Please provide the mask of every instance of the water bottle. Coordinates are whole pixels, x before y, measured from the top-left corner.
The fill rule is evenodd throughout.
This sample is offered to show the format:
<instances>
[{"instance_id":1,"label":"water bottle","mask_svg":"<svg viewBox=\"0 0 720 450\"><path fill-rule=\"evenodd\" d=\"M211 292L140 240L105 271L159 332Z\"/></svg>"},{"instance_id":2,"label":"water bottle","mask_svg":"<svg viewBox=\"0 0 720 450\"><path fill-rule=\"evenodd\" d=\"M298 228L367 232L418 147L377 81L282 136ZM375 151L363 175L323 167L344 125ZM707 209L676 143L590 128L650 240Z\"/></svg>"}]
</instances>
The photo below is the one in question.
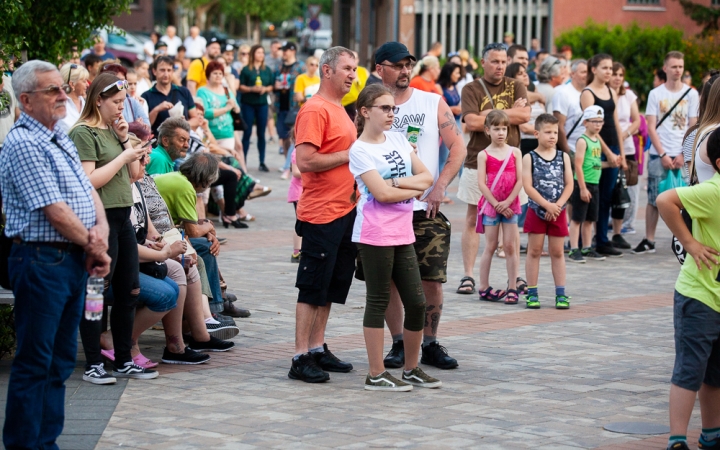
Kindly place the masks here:
<instances>
[{"instance_id":1,"label":"water bottle","mask_svg":"<svg viewBox=\"0 0 720 450\"><path fill-rule=\"evenodd\" d=\"M96 321L102 319L103 309L103 304L104 278L91 275L88 277L85 307L85 319L91 321Z\"/></svg>"}]
</instances>

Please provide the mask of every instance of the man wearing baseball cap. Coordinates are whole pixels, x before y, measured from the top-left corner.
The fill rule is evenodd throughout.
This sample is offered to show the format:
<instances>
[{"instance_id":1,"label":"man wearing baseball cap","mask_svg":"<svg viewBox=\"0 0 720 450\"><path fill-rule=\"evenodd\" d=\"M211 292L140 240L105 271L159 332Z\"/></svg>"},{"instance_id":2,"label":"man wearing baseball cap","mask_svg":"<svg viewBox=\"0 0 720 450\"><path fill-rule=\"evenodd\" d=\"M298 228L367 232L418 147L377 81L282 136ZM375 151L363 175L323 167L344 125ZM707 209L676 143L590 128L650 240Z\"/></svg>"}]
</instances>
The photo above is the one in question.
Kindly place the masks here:
<instances>
[{"instance_id":1,"label":"man wearing baseball cap","mask_svg":"<svg viewBox=\"0 0 720 450\"><path fill-rule=\"evenodd\" d=\"M450 222L439 210L446 188L457 174L466 156L466 149L461 130L457 128L454 116L444 99L437 94L425 92L409 87L410 75L417 59L410 54L406 46L399 42L386 42L375 51L376 70L384 85L394 93L395 103L399 110L395 115L391 131L403 133L417 145L418 156L433 175L435 183L419 200L414 200L413 224L416 238L415 248L420 268L423 287L427 303L421 363L444 369L457 368L458 362L449 356L446 349L437 342L438 327L443 307L442 283L447 281L447 262L450 245ZM393 337L393 347L384 360L386 368L400 368L404 363L403 326L403 310L397 290L393 288L391 292L391 301L386 313L386 321ZM449 150L449 156L443 170L439 171L439 141L440 137Z\"/></svg>"},{"instance_id":2,"label":"man wearing baseball cap","mask_svg":"<svg viewBox=\"0 0 720 450\"><path fill-rule=\"evenodd\" d=\"M571 262L585 263L586 259L605 260L605 257L596 252L591 245L592 235L595 223L598 219L600 194L599 187L599 182L602 170L601 156L602 151L599 133L604 123L604 109L597 105L590 105L583 112L582 121L585 131L577 140L574 164L575 168L575 175L574 188L570 199L571 211L570 236L571 250L567 257ZM579 239L582 232L583 249L579 249Z\"/></svg>"},{"instance_id":3,"label":"man wearing baseball cap","mask_svg":"<svg viewBox=\"0 0 720 450\"><path fill-rule=\"evenodd\" d=\"M221 53L221 46L219 41L216 37L212 37L207 42L205 55L200 59L194 60L190 65L188 69L187 80L187 87L193 96L195 96L198 88L205 86L207 83L207 78L205 72L205 68L209 62L215 60Z\"/></svg>"},{"instance_id":4,"label":"man wearing baseball cap","mask_svg":"<svg viewBox=\"0 0 720 450\"><path fill-rule=\"evenodd\" d=\"M277 112L277 119L276 126L278 137L281 141L282 149L283 153L286 157L287 163L285 169L290 169L290 154L289 149L291 142L289 138L289 133L294 124L294 120L291 116L288 121L288 116L297 106L293 94L295 81L300 74L304 73L306 69L304 62L296 60L297 49L296 44L292 42L285 42L281 48L283 52L282 57L282 64L274 74L274 89L275 109Z\"/></svg>"}]
</instances>

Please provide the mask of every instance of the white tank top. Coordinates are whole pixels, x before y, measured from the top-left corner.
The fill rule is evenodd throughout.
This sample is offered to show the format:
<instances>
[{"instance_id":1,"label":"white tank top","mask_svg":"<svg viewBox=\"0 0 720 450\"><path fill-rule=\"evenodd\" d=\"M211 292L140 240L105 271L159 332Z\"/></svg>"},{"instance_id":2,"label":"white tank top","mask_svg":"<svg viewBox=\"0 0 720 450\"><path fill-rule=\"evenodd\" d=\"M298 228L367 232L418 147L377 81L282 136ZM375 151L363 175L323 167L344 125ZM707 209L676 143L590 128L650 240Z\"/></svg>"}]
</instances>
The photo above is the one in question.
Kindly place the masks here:
<instances>
[{"instance_id":1,"label":"white tank top","mask_svg":"<svg viewBox=\"0 0 720 450\"><path fill-rule=\"evenodd\" d=\"M410 99L404 103L398 106L399 111L396 115L390 131L403 133L407 136L408 125L421 129L417 141L419 158L428 169L433 176L435 183L439 176L439 150L440 136L437 117L440 95L413 89ZM414 200L414 210L427 210L427 203ZM423 199L434 189L434 184L422 195Z\"/></svg>"},{"instance_id":2,"label":"white tank top","mask_svg":"<svg viewBox=\"0 0 720 450\"><path fill-rule=\"evenodd\" d=\"M715 170L712 165L706 163L701 159L700 154L700 148L703 141L706 140L713 131L718 128L718 124L709 129L704 132L702 137L698 139L696 144L694 161L695 167L695 171L697 175L698 182L701 183L708 180L714 176Z\"/></svg>"}]
</instances>

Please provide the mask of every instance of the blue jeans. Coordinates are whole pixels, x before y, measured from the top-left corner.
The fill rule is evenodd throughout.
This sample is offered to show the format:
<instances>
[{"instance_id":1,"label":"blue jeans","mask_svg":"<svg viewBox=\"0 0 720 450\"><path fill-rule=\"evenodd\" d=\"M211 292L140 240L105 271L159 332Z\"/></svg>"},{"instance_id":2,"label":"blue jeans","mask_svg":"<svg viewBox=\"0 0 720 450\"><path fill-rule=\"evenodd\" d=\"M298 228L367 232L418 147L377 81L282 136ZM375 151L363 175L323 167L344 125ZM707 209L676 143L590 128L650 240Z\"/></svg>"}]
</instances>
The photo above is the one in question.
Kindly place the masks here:
<instances>
[{"instance_id":1,"label":"blue jeans","mask_svg":"<svg viewBox=\"0 0 720 450\"><path fill-rule=\"evenodd\" d=\"M611 167L602 169L601 176L599 183L599 193L600 191L598 220L596 226L597 231L596 238L596 246L608 245L609 241L607 234L610 226L608 226L612 204L612 195L618 176L619 168L615 167ZM619 154L619 147L615 146L609 146L610 150L615 154ZM602 160L605 161L605 156L603 155Z\"/></svg>"},{"instance_id":2,"label":"blue jeans","mask_svg":"<svg viewBox=\"0 0 720 450\"><path fill-rule=\"evenodd\" d=\"M8 389L3 441L7 449L57 449L56 440L63 430L64 421L65 382L74 370L76 362L78 328L84 305L87 274L84 268L84 255L81 251L72 253L46 246L13 244L9 260L9 274L15 298L15 323L17 339L17 350L12 364Z\"/></svg>"},{"instance_id":3,"label":"blue jeans","mask_svg":"<svg viewBox=\"0 0 720 450\"><path fill-rule=\"evenodd\" d=\"M241 114L248 128L244 131L242 141L245 158L247 163L247 157L249 150L250 139L252 132L252 125L256 124L257 144L260 164L264 164L265 158L265 151L266 147L265 134L268 118L268 104L257 105L241 104Z\"/></svg>"},{"instance_id":4,"label":"blue jeans","mask_svg":"<svg viewBox=\"0 0 720 450\"><path fill-rule=\"evenodd\" d=\"M209 305L211 312L221 313L224 308L220 283L218 264L216 259L210 252L210 242L204 237L199 238L190 238L190 242L204 262L209 283L213 298L209 300Z\"/></svg>"},{"instance_id":5,"label":"blue jeans","mask_svg":"<svg viewBox=\"0 0 720 450\"><path fill-rule=\"evenodd\" d=\"M166 312L174 309L177 305L177 300L180 292L177 284L170 278L159 279L143 273L139 273L140 289L140 293L138 297L138 306L145 306L150 310L154 312ZM109 290L108 298L113 299L112 294L112 290Z\"/></svg>"}]
</instances>

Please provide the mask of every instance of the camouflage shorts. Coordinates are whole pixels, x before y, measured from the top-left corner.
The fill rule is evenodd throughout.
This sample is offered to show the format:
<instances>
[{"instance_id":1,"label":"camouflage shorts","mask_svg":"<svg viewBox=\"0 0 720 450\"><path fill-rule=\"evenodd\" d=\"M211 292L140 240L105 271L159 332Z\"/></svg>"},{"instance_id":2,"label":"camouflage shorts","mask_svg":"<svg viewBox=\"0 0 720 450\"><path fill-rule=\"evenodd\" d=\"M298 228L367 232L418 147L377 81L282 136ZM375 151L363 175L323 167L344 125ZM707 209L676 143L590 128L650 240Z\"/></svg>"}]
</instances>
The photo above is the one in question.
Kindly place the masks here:
<instances>
[{"instance_id":1,"label":"camouflage shorts","mask_svg":"<svg viewBox=\"0 0 720 450\"><path fill-rule=\"evenodd\" d=\"M442 213L438 212L435 218L426 218L426 211L415 211L413 217L413 224L416 241L414 245L418 260L422 280L429 281L434 281L444 283L447 281L447 263L450 249L451 227L449 220Z\"/></svg>"}]
</instances>

